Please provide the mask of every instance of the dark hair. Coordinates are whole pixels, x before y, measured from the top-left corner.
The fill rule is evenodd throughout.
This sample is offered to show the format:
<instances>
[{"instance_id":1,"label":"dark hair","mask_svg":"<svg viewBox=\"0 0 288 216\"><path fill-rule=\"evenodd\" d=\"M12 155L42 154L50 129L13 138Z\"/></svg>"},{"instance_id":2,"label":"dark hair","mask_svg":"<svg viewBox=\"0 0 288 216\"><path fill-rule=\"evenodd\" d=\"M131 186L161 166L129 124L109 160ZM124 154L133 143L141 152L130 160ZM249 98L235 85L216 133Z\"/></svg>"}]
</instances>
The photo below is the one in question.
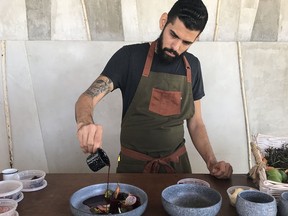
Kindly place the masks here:
<instances>
[{"instance_id":1,"label":"dark hair","mask_svg":"<svg viewBox=\"0 0 288 216\"><path fill-rule=\"evenodd\" d=\"M170 10L168 14L168 18L167 23L172 23L174 22L176 18L178 18L184 23L185 27L191 30L194 30L202 32L204 29L206 25L208 18L208 14L207 9L203 2L200 0L178 0L173 6Z\"/></svg>"}]
</instances>

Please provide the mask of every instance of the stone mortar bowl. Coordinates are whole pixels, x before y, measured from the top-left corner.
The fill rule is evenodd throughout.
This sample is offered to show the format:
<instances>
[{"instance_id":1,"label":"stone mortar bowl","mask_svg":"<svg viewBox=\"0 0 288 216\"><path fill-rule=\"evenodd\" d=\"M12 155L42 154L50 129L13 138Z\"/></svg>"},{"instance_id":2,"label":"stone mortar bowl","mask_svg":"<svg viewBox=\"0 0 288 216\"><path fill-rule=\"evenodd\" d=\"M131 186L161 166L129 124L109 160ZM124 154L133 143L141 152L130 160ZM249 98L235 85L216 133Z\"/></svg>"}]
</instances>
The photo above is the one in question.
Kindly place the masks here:
<instances>
[{"instance_id":1,"label":"stone mortar bowl","mask_svg":"<svg viewBox=\"0 0 288 216\"><path fill-rule=\"evenodd\" d=\"M178 216L192 216L190 215L197 216L215 216L219 211L221 207L222 202L222 198L219 192L213 189L206 186L199 185L193 184L176 184L178 185L173 185L166 188L162 191L162 203L165 210L169 215Z\"/></svg>"},{"instance_id":2,"label":"stone mortar bowl","mask_svg":"<svg viewBox=\"0 0 288 216\"><path fill-rule=\"evenodd\" d=\"M278 211L280 216L287 216L288 214L288 191L284 191L286 192L282 192L280 195L278 205Z\"/></svg>"},{"instance_id":3,"label":"stone mortar bowl","mask_svg":"<svg viewBox=\"0 0 288 216\"><path fill-rule=\"evenodd\" d=\"M260 191L254 190L247 190L240 192L237 196L236 207L237 213L241 216L276 216L277 212L277 205L276 201L274 197L266 193Z\"/></svg>"}]
</instances>

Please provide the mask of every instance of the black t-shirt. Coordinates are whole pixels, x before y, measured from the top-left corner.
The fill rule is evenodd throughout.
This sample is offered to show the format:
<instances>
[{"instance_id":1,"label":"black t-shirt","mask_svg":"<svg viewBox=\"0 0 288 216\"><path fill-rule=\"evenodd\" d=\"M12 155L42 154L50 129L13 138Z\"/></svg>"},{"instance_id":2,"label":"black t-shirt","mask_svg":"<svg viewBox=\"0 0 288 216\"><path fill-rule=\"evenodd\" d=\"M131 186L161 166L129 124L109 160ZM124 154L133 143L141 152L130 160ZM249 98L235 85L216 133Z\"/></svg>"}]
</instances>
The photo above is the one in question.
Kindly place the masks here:
<instances>
[{"instance_id":1,"label":"black t-shirt","mask_svg":"<svg viewBox=\"0 0 288 216\"><path fill-rule=\"evenodd\" d=\"M122 93L123 101L123 116L124 116L133 98L142 75L143 70L150 45L149 43L143 43L139 44L128 45L124 46L115 53L108 62L103 71L102 75L109 77L113 81L114 89L120 88ZM186 52L184 54L188 61L191 67L192 73L192 89L194 100L199 100L205 95L202 77L201 66L198 58L190 53ZM151 71L156 72L162 72L181 75L186 76L186 71L184 63L182 58L172 63L167 64L160 61L156 53L155 52L151 68Z\"/></svg>"}]
</instances>

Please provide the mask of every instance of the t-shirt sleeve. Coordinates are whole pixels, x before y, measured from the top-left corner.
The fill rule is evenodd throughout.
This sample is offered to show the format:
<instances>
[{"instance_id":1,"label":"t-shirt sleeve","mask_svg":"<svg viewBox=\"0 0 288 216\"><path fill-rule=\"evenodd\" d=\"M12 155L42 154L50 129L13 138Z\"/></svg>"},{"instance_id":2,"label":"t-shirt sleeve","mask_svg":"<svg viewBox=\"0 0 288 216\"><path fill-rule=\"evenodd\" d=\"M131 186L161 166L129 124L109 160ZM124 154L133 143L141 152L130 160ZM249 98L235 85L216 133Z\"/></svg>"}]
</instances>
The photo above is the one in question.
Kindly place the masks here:
<instances>
[{"instance_id":1,"label":"t-shirt sleeve","mask_svg":"<svg viewBox=\"0 0 288 216\"><path fill-rule=\"evenodd\" d=\"M205 94L203 80L201 66L199 59L193 55L190 55L191 58L189 62L191 67L192 73L192 88L194 101L196 100L200 100L201 98L205 96Z\"/></svg>"},{"instance_id":2,"label":"t-shirt sleeve","mask_svg":"<svg viewBox=\"0 0 288 216\"><path fill-rule=\"evenodd\" d=\"M114 90L121 87L121 86L125 85L127 73L128 73L130 54L128 48L124 46L114 53L114 54L107 63L101 74L105 76L106 76L112 80L114 86Z\"/></svg>"},{"instance_id":3,"label":"t-shirt sleeve","mask_svg":"<svg viewBox=\"0 0 288 216\"><path fill-rule=\"evenodd\" d=\"M194 60L194 66L190 67L192 68L192 86L193 96L194 100L198 100L205 96L204 86L203 81L202 73L200 61L199 61L197 57L195 62Z\"/></svg>"}]
</instances>

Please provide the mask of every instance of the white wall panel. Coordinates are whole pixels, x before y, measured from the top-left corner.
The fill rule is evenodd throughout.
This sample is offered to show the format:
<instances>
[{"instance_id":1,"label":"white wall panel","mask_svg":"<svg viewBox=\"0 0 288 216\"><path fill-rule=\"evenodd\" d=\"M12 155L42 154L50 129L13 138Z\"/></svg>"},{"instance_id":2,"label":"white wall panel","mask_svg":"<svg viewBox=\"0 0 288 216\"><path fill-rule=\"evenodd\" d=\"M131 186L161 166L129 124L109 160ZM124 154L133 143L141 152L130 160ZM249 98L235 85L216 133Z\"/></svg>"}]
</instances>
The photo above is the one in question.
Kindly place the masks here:
<instances>
[{"instance_id":1,"label":"white wall panel","mask_svg":"<svg viewBox=\"0 0 288 216\"><path fill-rule=\"evenodd\" d=\"M26 13L25 0L1 0L0 3L0 39L5 40L27 40L28 38L27 24Z\"/></svg>"},{"instance_id":2,"label":"white wall panel","mask_svg":"<svg viewBox=\"0 0 288 216\"><path fill-rule=\"evenodd\" d=\"M218 0L213 1L209 0L203 0L203 2L207 8L208 14L208 20L206 26L204 30L201 34L199 40L202 41L213 41L214 37L216 20L217 10Z\"/></svg>"},{"instance_id":3,"label":"white wall panel","mask_svg":"<svg viewBox=\"0 0 288 216\"><path fill-rule=\"evenodd\" d=\"M253 28L257 11L259 2L259 0L242 0L241 3L240 17L239 22L238 35L237 40L240 41L250 41Z\"/></svg>"},{"instance_id":4,"label":"white wall panel","mask_svg":"<svg viewBox=\"0 0 288 216\"><path fill-rule=\"evenodd\" d=\"M88 38L86 28L84 21L84 17L82 5L80 0L51 0L51 40L87 40Z\"/></svg>"},{"instance_id":5,"label":"white wall panel","mask_svg":"<svg viewBox=\"0 0 288 216\"><path fill-rule=\"evenodd\" d=\"M3 60L4 56L2 56L2 52L4 55L5 49L4 47L5 45L4 41L0 41L0 54L1 52L0 59L0 168L1 170L9 167L10 166L9 161L9 157L8 138L6 128L5 116L4 105L4 92L3 94L5 84L3 82L3 75L4 71L1 69L5 67L4 58Z\"/></svg>"},{"instance_id":6,"label":"white wall panel","mask_svg":"<svg viewBox=\"0 0 288 216\"><path fill-rule=\"evenodd\" d=\"M142 36L140 34L139 29L139 25L137 13L137 9L136 0L135 1L127 0L121 0L122 18L123 23L124 39L126 41L137 41L141 38L142 40Z\"/></svg>"},{"instance_id":7,"label":"white wall panel","mask_svg":"<svg viewBox=\"0 0 288 216\"><path fill-rule=\"evenodd\" d=\"M9 41L7 44L7 81L8 87L11 118L11 128L13 136L14 150L14 159L15 165L19 170L32 169L40 169L48 171L44 145L41 134L41 127L38 114L37 103L35 100L33 84L29 68L29 64L26 51L25 42Z\"/></svg>"},{"instance_id":8,"label":"white wall panel","mask_svg":"<svg viewBox=\"0 0 288 216\"><path fill-rule=\"evenodd\" d=\"M234 1L228 0L219 0L221 2L220 3L219 23L217 32L216 41L236 41L237 39L238 26L239 22L239 17L241 5L241 1L239 0L232 0Z\"/></svg>"},{"instance_id":9,"label":"white wall panel","mask_svg":"<svg viewBox=\"0 0 288 216\"><path fill-rule=\"evenodd\" d=\"M29 58L30 66L35 92L35 98L37 102L43 138L45 145L45 151L47 158L50 172L87 172L89 170L85 162L86 157L81 150L76 135L76 126L74 114L74 109L75 103L82 92L88 88L99 75L113 53L125 43L122 42L29 42ZM103 148L106 150L114 164L111 169L115 172L118 151L115 149L120 148L119 143L119 130L122 111L121 96L116 92L109 95L103 100L95 113L95 121L103 124L104 128ZM106 50L106 52L99 55L100 50Z\"/></svg>"},{"instance_id":10,"label":"white wall panel","mask_svg":"<svg viewBox=\"0 0 288 216\"><path fill-rule=\"evenodd\" d=\"M138 22L139 27L140 35L141 36L140 41L152 41L158 38L161 32L159 28L159 21L161 16L164 12L168 13L170 9L175 2L174 0L157 1L153 0L146 1L140 0L136 0L138 16Z\"/></svg>"},{"instance_id":11,"label":"white wall panel","mask_svg":"<svg viewBox=\"0 0 288 216\"><path fill-rule=\"evenodd\" d=\"M281 6L280 11L279 24L278 41L283 41L283 42L288 40L288 1L286 0L281 0Z\"/></svg>"},{"instance_id":12,"label":"white wall panel","mask_svg":"<svg viewBox=\"0 0 288 216\"><path fill-rule=\"evenodd\" d=\"M239 77L239 73L237 51L237 44L232 42L227 43L219 42L197 42L188 50L198 57L201 63L206 96L202 99L202 113L210 139L211 144L218 160L224 160L231 163L236 173L243 173L247 172L248 168L247 141L245 135L246 134L241 92ZM206 165L194 148L190 148L191 162L194 172L208 172ZM190 140L188 135L186 140Z\"/></svg>"},{"instance_id":13,"label":"white wall panel","mask_svg":"<svg viewBox=\"0 0 288 216\"><path fill-rule=\"evenodd\" d=\"M111 34L115 40L136 41L150 41L155 39L160 33L158 22L160 16L164 11L168 12L176 0L163 0L159 1L151 0L129 0L113 1L109 2L109 7L105 9L107 5L101 0L65 0L61 1L51 0L43 0L39 1L31 0L2 0L0 3L0 39L9 40L27 40L29 31L29 39L34 40L89 40L82 3L88 12L88 18L90 26L89 30L93 40L111 41ZM200 41L213 41L216 32L216 41L249 41L250 39L256 41L287 41L288 37L288 27L287 14L288 10L287 1L283 0L264 1L254 0L216 0L212 1L208 0L203 0L209 12L209 20L203 33L200 37ZM107 16L103 11L107 9L113 13L111 16ZM265 29L270 29L270 31L265 31Z\"/></svg>"},{"instance_id":14,"label":"white wall panel","mask_svg":"<svg viewBox=\"0 0 288 216\"><path fill-rule=\"evenodd\" d=\"M288 130L288 123L287 119L288 115L288 77L287 73L288 69L288 43L264 43L266 42L256 43L248 42L250 43L243 43L242 46L243 69L246 89L248 110L251 133L256 134L258 133L267 134L278 136L287 136Z\"/></svg>"}]
</instances>

